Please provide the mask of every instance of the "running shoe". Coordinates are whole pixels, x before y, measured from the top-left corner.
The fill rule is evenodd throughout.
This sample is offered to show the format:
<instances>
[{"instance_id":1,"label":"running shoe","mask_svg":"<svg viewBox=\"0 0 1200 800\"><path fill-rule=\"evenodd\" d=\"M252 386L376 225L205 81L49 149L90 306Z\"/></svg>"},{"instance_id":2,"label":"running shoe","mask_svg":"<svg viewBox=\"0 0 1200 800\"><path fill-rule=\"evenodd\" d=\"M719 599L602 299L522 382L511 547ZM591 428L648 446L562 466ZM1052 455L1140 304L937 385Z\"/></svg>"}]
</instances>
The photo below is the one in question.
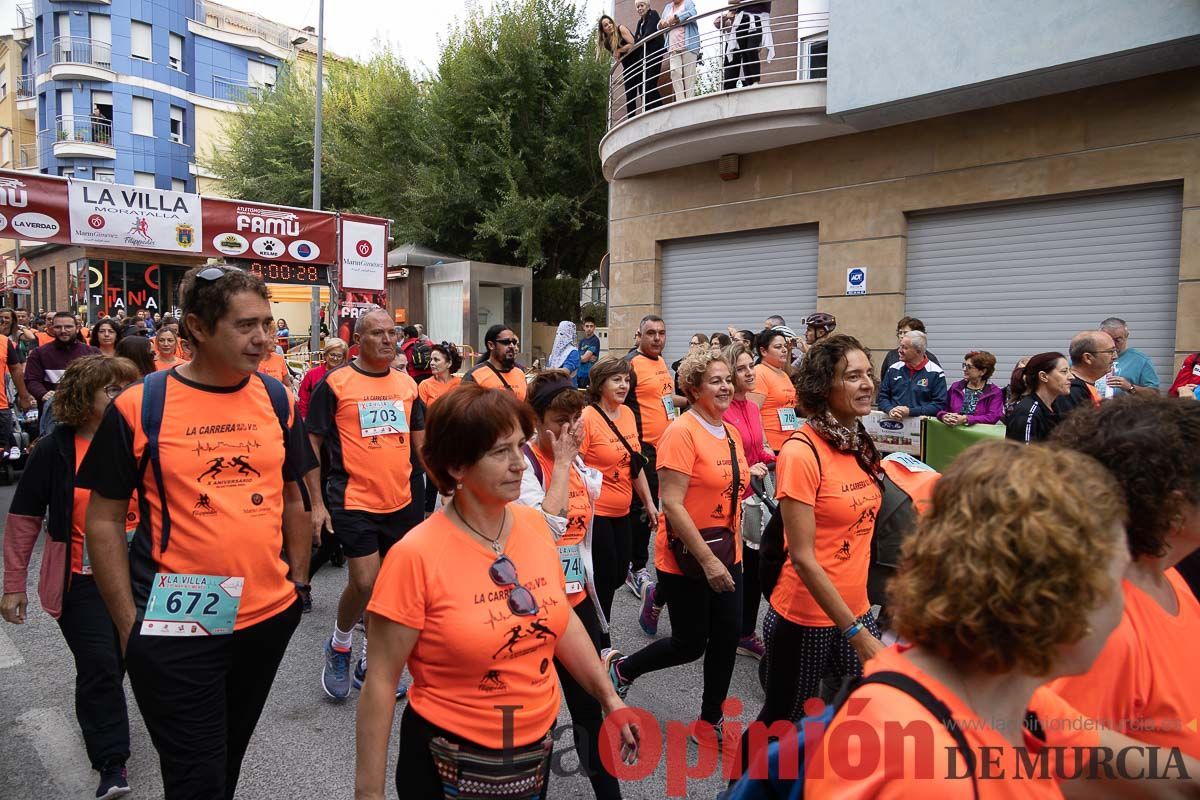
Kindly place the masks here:
<instances>
[{"instance_id":1,"label":"running shoe","mask_svg":"<svg viewBox=\"0 0 1200 800\"><path fill-rule=\"evenodd\" d=\"M18 461L21 457L21 451L18 447L14 446L9 449L8 454L8 459L14 461Z\"/></svg>"},{"instance_id":2,"label":"running shoe","mask_svg":"<svg viewBox=\"0 0 1200 800\"><path fill-rule=\"evenodd\" d=\"M108 800L125 796L132 792L127 780L127 772L124 765L105 766L100 771L100 781L95 796L99 800Z\"/></svg>"},{"instance_id":3,"label":"running shoe","mask_svg":"<svg viewBox=\"0 0 1200 800\"><path fill-rule=\"evenodd\" d=\"M765 653L765 646L760 637L756 633L746 637L742 637L739 641L737 649L737 654L757 659L761 659Z\"/></svg>"},{"instance_id":4,"label":"running shoe","mask_svg":"<svg viewBox=\"0 0 1200 800\"><path fill-rule=\"evenodd\" d=\"M619 697L624 700L629 690L632 685L632 681L624 679L619 672L619 664L625 657L619 650L613 649L606 656L603 663L610 680Z\"/></svg>"},{"instance_id":5,"label":"running shoe","mask_svg":"<svg viewBox=\"0 0 1200 800\"><path fill-rule=\"evenodd\" d=\"M711 727L715 735L715 745L719 750L723 743L723 728L724 720L723 717L715 723L708 723L703 720L698 720L691 726L692 730L689 734L689 738L697 747L712 746L712 741L706 737L703 740L696 735L696 728L700 725L707 725Z\"/></svg>"},{"instance_id":6,"label":"running shoe","mask_svg":"<svg viewBox=\"0 0 1200 800\"><path fill-rule=\"evenodd\" d=\"M311 587L305 588L297 587L297 591L302 603L302 613L306 614L312 611Z\"/></svg>"},{"instance_id":7,"label":"running shoe","mask_svg":"<svg viewBox=\"0 0 1200 800\"><path fill-rule=\"evenodd\" d=\"M357 662L353 673L352 684L353 688L361 691L362 687L365 682L366 672L366 668L363 663L363 659L360 658ZM407 696L409 689L409 681L402 675L396 689L395 696L397 700L403 699Z\"/></svg>"},{"instance_id":8,"label":"running shoe","mask_svg":"<svg viewBox=\"0 0 1200 800\"><path fill-rule=\"evenodd\" d=\"M647 585L653 584L652 583L647 569L643 568L631 573L627 577L625 586L635 595L640 598L644 598Z\"/></svg>"},{"instance_id":9,"label":"running shoe","mask_svg":"<svg viewBox=\"0 0 1200 800\"><path fill-rule=\"evenodd\" d=\"M641 594L640 589L638 585L636 576L631 567L627 572L627 576L625 582L625 586L631 593L640 598Z\"/></svg>"},{"instance_id":10,"label":"running shoe","mask_svg":"<svg viewBox=\"0 0 1200 800\"><path fill-rule=\"evenodd\" d=\"M639 617L639 623L643 631L650 636L657 636L659 618L662 611L662 606L655 605L656 583L648 581L643 594L642 608Z\"/></svg>"},{"instance_id":11,"label":"running shoe","mask_svg":"<svg viewBox=\"0 0 1200 800\"><path fill-rule=\"evenodd\" d=\"M331 698L337 700L342 700L349 696L351 685L350 667L351 655L351 649L342 650L333 647L332 638L325 643L325 663L322 673L322 686L326 694Z\"/></svg>"}]
</instances>

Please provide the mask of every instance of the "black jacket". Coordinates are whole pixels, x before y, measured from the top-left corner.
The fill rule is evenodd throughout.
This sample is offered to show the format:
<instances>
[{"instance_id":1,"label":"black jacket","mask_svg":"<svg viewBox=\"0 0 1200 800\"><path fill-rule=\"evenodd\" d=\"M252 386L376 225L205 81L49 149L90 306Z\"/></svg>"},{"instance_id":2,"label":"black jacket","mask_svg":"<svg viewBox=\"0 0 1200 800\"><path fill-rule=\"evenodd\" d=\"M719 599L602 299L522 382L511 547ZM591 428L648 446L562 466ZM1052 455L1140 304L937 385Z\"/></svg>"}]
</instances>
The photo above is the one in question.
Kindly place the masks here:
<instances>
[{"instance_id":1,"label":"black jacket","mask_svg":"<svg viewBox=\"0 0 1200 800\"><path fill-rule=\"evenodd\" d=\"M659 13L649 8L644 17L640 18L634 33L635 42L640 42L658 33L658 26L661 20ZM652 59L660 58L665 48L665 35L660 35L656 41L646 45L645 50L648 57ZM634 53L639 52L635 49Z\"/></svg>"},{"instance_id":2,"label":"black jacket","mask_svg":"<svg viewBox=\"0 0 1200 800\"><path fill-rule=\"evenodd\" d=\"M1083 379L1073 375L1070 384L1070 391L1068 395L1057 398L1054 403L1054 410L1060 417L1064 417L1078 407L1091 408L1093 404L1092 394L1088 384Z\"/></svg>"},{"instance_id":3,"label":"black jacket","mask_svg":"<svg viewBox=\"0 0 1200 800\"><path fill-rule=\"evenodd\" d=\"M1029 443L1047 440L1060 421L1060 416L1052 407L1048 407L1035 393L1021 399L1013 408L1006 421L1006 438L1017 441Z\"/></svg>"},{"instance_id":4,"label":"black jacket","mask_svg":"<svg viewBox=\"0 0 1200 800\"><path fill-rule=\"evenodd\" d=\"M9 513L46 519L47 532L53 541L70 542L74 501L75 467L75 429L65 425L56 425L49 435L41 438L31 452L9 508Z\"/></svg>"}]
</instances>

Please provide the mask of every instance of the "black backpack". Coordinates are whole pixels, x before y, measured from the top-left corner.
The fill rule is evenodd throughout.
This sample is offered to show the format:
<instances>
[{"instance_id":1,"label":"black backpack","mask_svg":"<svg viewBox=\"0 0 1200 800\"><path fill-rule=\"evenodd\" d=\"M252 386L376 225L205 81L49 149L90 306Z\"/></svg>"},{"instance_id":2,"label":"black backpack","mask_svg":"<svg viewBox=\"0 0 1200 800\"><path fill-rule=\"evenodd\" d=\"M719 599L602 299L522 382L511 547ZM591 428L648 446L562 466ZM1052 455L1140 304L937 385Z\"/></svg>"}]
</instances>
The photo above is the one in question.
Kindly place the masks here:
<instances>
[{"instance_id":1,"label":"black backpack","mask_svg":"<svg viewBox=\"0 0 1200 800\"><path fill-rule=\"evenodd\" d=\"M412 366L419 371L424 371L430 368L432 351L432 347L425 339L418 339L416 343L411 349L409 359Z\"/></svg>"},{"instance_id":2,"label":"black backpack","mask_svg":"<svg viewBox=\"0 0 1200 800\"><path fill-rule=\"evenodd\" d=\"M886 605L886 584L895 573L899 560L901 546L905 537L915 528L917 513L912 498L884 472L881 482L882 502L875 522L871 545L871 557L868 578L868 596L872 605ZM759 549L760 584L763 597L769 601L783 568L790 560L784 533L783 519L771 503L772 516L764 529ZM820 457L814 445L806 436L794 436L785 442L801 441L811 449L817 460L819 473L821 469Z\"/></svg>"}]
</instances>

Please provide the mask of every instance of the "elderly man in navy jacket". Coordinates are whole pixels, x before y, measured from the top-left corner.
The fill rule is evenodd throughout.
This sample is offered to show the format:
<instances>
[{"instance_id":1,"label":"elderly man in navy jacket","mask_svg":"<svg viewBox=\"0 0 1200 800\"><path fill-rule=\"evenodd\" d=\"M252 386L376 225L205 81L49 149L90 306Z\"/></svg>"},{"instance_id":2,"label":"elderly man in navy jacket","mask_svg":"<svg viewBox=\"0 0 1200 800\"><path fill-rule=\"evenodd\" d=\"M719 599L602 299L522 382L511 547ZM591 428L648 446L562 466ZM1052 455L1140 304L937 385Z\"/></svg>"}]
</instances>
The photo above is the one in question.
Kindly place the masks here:
<instances>
[{"instance_id":1,"label":"elderly man in navy jacket","mask_svg":"<svg viewBox=\"0 0 1200 800\"><path fill-rule=\"evenodd\" d=\"M926 357L927 341L925 334L919 331L911 331L900 339L898 350L900 360L891 366L882 377L882 383L879 396L879 408L895 420L911 416L933 416L945 408L947 397L947 387L944 373L941 367Z\"/></svg>"}]
</instances>

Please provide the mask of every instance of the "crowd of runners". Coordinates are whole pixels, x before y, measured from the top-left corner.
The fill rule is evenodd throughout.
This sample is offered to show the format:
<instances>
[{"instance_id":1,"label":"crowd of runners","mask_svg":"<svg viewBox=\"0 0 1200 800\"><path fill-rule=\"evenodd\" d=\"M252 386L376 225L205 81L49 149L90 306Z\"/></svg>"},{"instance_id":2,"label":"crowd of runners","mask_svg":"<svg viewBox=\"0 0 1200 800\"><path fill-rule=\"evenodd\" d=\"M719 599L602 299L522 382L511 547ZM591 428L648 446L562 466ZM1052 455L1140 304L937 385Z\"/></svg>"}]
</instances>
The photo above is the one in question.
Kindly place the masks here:
<instances>
[{"instance_id":1,"label":"crowd of runners","mask_svg":"<svg viewBox=\"0 0 1200 800\"><path fill-rule=\"evenodd\" d=\"M245 754L291 636L312 606L310 578L324 562L345 562L347 575L334 618L304 622L329 627L321 673L302 677L336 703L357 697L355 797L384 798L393 718L403 700L395 781L399 797L546 797L555 727L565 701L578 758L597 798L640 796L633 779L657 708L638 681L650 673L702 660L690 730L696 748L717 749L732 798L760 797L767 764L807 763L804 791L815 798L1056 796L1075 788L1143 796L1200 796L1200 685L1189 674L1200 636L1200 602L1178 569L1200 546L1200 404L1192 400L1200 369L1191 357L1166 398L1142 371L1112 367L1128 350L1129 327L1115 317L1071 340L1067 353L1032 354L1003 388L990 383L997 359L981 349L964 355L962 380L948 387L919 319L900 320L897 348L879 363L827 313L809 316L800 335L775 316L760 330L694 334L680 362L665 362L666 323L653 314L641 320L632 351L601 356L591 320L580 348L568 322L544 369L525 374L518 333L500 324L486 331L487 358L464 374L459 350L398 329L382 309L358 317L350 340L326 339L323 363L299 377L275 351L281 331L260 278L235 268L197 267L184 278L179 319L140 320L155 330L150 365L119 349L123 325L98 322L83 345L71 314L52 315L49 340L22 354L23 324L1 313L0 353L20 410L42 404L42 423L5 521L3 619L25 622L30 560L41 542L40 606L57 621L75 660L76 712L102 799L128 794L129 720L123 683L126 673L159 759L166 798L233 798ZM882 455L860 420L877 407L890 417L937 416L950 426L1006 422L1008 438L969 448L941 475L911 456ZM738 657L757 659L765 699L760 709L734 709L728 690ZM622 585L640 598L643 648L610 621ZM28 361L56 358L49 395L30 396ZM1065 753L1043 770L1021 769L1048 752ZM897 525L897 507L916 517L915 529Z\"/></svg>"}]
</instances>

